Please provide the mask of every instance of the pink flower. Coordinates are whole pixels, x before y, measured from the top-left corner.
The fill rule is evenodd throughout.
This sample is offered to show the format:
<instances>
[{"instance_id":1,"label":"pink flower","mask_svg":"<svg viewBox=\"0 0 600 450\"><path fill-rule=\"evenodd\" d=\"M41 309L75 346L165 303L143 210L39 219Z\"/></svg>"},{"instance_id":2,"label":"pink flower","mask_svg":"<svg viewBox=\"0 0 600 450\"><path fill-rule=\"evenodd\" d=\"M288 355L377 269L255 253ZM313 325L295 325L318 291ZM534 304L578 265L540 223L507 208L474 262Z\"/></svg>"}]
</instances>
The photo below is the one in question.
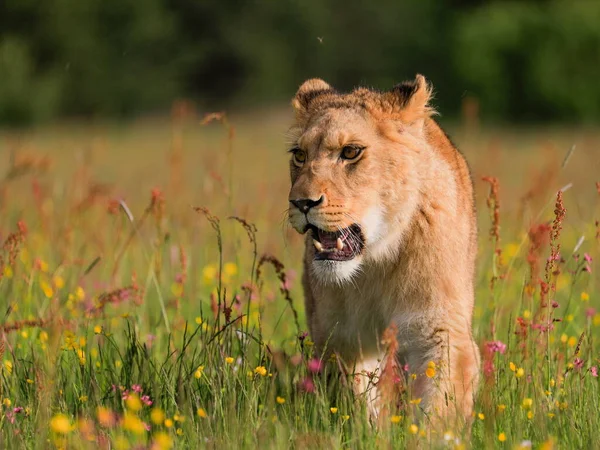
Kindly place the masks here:
<instances>
[{"instance_id":1,"label":"pink flower","mask_svg":"<svg viewBox=\"0 0 600 450\"><path fill-rule=\"evenodd\" d=\"M310 377L307 377L300 382L299 385L300 390L301 390L308 393L312 393L315 391L315 387L314 383Z\"/></svg>"},{"instance_id":2,"label":"pink flower","mask_svg":"<svg viewBox=\"0 0 600 450\"><path fill-rule=\"evenodd\" d=\"M588 318L592 318L596 313L596 312L595 308L587 308L586 311L586 317Z\"/></svg>"},{"instance_id":3,"label":"pink flower","mask_svg":"<svg viewBox=\"0 0 600 450\"><path fill-rule=\"evenodd\" d=\"M591 375L594 377L598 377L598 370L597 366L592 366L590 369Z\"/></svg>"},{"instance_id":4,"label":"pink flower","mask_svg":"<svg viewBox=\"0 0 600 450\"><path fill-rule=\"evenodd\" d=\"M142 389L140 385L136 384L133 384L131 388L134 392L139 393L143 392L142 391Z\"/></svg>"},{"instance_id":5,"label":"pink flower","mask_svg":"<svg viewBox=\"0 0 600 450\"><path fill-rule=\"evenodd\" d=\"M323 365L321 360L317 359L311 359L308 363L308 368L310 372L315 373L319 373L322 369Z\"/></svg>"},{"instance_id":6,"label":"pink flower","mask_svg":"<svg viewBox=\"0 0 600 450\"><path fill-rule=\"evenodd\" d=\"M584 360L580 358L575 358L574 360L574 364L575 368L579 370L583 368L584 364Z\"/></svg>"},{"instance_id":7,"label":"pink flower","mask_svg":"<svg viewBox=\"0 0 600 450\"><path fill-rule=\"evenodd\" d=\"M584 254L584 259L586 262L591 264L593 260L591 256L587 253Z\"/></svg>"},{"instance_id":8,"label":"pink flower","mask_svg":"<svg viewBox=\"0 0 600 450\"><path fill-rule=\"evenodd\" d=\"M149 396L150 395L144 395L141 397L141 401L147 406L151 406L153 403Z\"/></svg>"},{"instance_id":9,"label":"pink flower","mask_svg":"<svg viewBox=\"0 0 600 450\"><path fill-rule=\"evenodd\" d=\"M551 303L551 305L553 308L557 308L559 307L559 303L557 301L553 300Z\"/></svg>"},{"instance_id":10,"label":"pink flower","mask_svg":"<svg viewBox=\"0 0 600 450\"><path fill-rule=\"evenodd\" d=\"M500 341L494 341L486 343L486 347L489 352L492 353L499 352L500 354L504 354L506 350L506 344Z\"/></svg>"}]
</instances>

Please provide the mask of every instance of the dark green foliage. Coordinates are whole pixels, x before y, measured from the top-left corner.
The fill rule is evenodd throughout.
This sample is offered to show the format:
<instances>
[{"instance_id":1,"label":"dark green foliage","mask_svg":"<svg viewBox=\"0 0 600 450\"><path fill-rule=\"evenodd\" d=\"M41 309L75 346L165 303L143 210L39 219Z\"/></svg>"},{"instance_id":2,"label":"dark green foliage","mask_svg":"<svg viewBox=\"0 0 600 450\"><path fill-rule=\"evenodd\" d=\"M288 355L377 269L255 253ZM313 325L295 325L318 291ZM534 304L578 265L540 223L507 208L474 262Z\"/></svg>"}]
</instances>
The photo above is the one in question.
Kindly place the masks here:
<instances>
[{"instance_id":1,"label":"dark green foliage","mask_svg":"<svg viewBox=\"0 0 600 450\"><path fill-rule=\"evenodd\" d=\"M600 3L589 1L442 1L428 0L405 2L383 0L376 2L329 0L269 0L212 2L193 0L4 0L0 2L0 124L23 124L64 116L119 116L166 109L178 97L192 98L203 108L287 101L306 77L322 77L342 91L360 84L386 89L418 72L426 74L440 94L435 102L446 116L457 114L465 94L479 99L484 117L508 120L597 120L600 116L600 64Z\"/></svg>"}]
</instances>

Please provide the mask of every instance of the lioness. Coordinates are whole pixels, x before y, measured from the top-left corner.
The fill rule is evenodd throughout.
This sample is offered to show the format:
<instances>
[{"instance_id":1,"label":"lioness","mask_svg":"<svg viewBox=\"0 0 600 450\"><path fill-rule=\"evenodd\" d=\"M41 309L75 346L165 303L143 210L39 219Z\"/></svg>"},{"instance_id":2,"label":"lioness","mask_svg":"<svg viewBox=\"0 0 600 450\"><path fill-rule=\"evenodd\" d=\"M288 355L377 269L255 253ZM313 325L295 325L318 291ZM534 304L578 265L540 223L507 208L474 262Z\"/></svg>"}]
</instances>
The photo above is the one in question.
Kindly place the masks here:
<instances>
[{"instance_id":1,"label":"lioness","mask_svg":"<svg viewBox=\"0 0 600 450\"><path fill-rule=\"evenodd\" d=\"M418 74L415 81L401 83L386 93L360 88L346 94L338 93L322 79L310 79L302 84L292 102L295 112L295 122L291 129L291 182L289 219L295 230L306 235L303 282L308 323L313 340L321 352L335 352L357 375L357 390L365 392L369 378L358 374L381 372L384 353L381 342L383 332L391 325L396 326L398 346L397 362L416 375L411 396L422 399L420 406L433 417L450 418L470 417L477 385L480 356L471 332L474 297L474 267L476 252L476 223L472 184L467 163L432 117L434 111L429 104L432 92L424 77ZM433 361L437 373L431 378L424 374ZM376 395L376 389L368 389L372 408Z\"/></svg>"}]
</instances>

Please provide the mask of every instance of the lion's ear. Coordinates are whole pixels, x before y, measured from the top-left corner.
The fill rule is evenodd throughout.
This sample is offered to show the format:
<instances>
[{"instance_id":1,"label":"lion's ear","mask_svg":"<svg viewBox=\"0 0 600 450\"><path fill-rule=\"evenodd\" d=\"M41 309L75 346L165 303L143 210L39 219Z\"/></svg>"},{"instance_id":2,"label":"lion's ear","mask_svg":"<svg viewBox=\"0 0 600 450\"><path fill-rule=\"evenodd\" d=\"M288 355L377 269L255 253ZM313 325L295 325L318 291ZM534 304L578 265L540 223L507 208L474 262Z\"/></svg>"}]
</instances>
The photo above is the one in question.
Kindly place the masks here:
<instances>
[{"instance_id":1,"label":"lion's ear","mask_svg":"<svg viewBox=\"0 0 600 450\"><path fill-rule=\"evenodd\" d=\"M419 73L413 81L406 81L395 86L391 89L392 101L395 112L400 114L401 120L407 123L419 122L435 113L435 111L429 104L433 94L433 90L431 84Z\"/></svg>"},{"instance_id":2,"label":"lion's ear","mask_svg":"<svg viewBox=\"0 0 600 450\"><path fill-rule=\"evenodd\" d=\"M310 79L306 81L301 85L292 101L292 104L297 113L305 113L314 99L324 94L334 92L333 88L323 80L314 78L316 79Z\"/></svg>"}]
</instances>

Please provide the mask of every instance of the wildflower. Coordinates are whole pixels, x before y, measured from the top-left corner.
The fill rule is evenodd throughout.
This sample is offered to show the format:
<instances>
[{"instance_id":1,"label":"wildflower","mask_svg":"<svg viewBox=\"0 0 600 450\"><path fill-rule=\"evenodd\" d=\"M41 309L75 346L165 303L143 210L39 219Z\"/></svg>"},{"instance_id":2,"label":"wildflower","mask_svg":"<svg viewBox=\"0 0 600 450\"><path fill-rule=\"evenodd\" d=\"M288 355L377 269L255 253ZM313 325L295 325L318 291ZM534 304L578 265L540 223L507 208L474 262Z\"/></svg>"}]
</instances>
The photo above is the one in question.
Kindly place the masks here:
<instances>
[{"instance_id":1,"label":"wildflower","mask_svg":"<svg viewBox=\"0 0 600 450\"><path fill-rule=\"evenodd\" d=\"M529 411L528 410L527 417L530 421L533 417L534 416L533 411Z\"/></svg>"},{"instance_id":2,"label":"wildflower","mask_svg":"<svg viewBox=\"0 0 600 450\"><path fill-rule=\"evenodd\" d=\"M577 338L575 336L571 336L568 341L568 343L567 343L569 347L574 347L577 343Z\"/></svg>"},{"instance_id":3,"label":"wildflower","mask_svg":"<svg viewBox=\"0 0 600 450\"><path fill-rule=\"evenodd\" d=\"M8 280L9 279L13 277L13 271L11 267L9 266L5 266L4 269L4 278L5 276Z\"/></svg>"},{"instance_id":4,"label":"wildflower","mask_svg":"<svg viewBox=\"0 0 600 450\"><path fill-rule=\"evenodd\" d=\"M235 276L238 272L238 268L236 264L232 262L229 262L224 264L223 269L224 274L230 277L231 277Z\"/></svg>"},{"instance_id":5,"label":"wildflower","mask_svg":"<svg viewBox=\"0 0 600 450\"><path fill-rule=\"evenodd\" d=\"M136 434L143 434L146 429L145 425L138 416L134 414L129 411L125 411L122 421L122 425L125 430L130 431Z\"/></svg>"},{"instance_id":6,"label":"wildflower","mask_svg":"<svg viewBox=\"0 0 600 450\"><path fill-rule=\"evenodd\" d=\"M582 292L581 295L581 300L585 302L589 301L589 297L590 298L588 293L586 292Z\"/></svg>"},{"instance_id":7,"label":"wildflower","mask_svg":"<svg viewBox=\"0 0 600 450\"><path fill-rule=\"evenodd\" d=\"M10 407L12 405L12 401L8 398L4 398L2 404L7 407Z\"/></svg>"},{"instance_id":8,"label":"wildflower","mask_svg":"<svg viewBox=\"0 0 600 450\"><path fill-rule=\"evenodd\" d=\"M157 432L153 437L153 444L151 448L153 450L168 450L172 448L173 444L172 440L168 433L162 432Z\"/></svg>"},{"instance_id":9,"label":"wildflower","mask_svg":"<svg viewBox=\"0 0 600 450\"><path fill-rule=\"evenodd\" d=\"M312 393L315 391L315 387L314 383L310 377L306 377L301 381L300 382L298 386L301 390L307 393Z\"/></svg>"},{"instance_id":10,"label":"wildflower","mask_svg":"<svg viewBox=\"0 0 600 450\"><path fill-rule=\"evenodd\" d=\"M143 408L142 407L142 403L138 395L136 394L132 394L127 397L126 402L126 407L131 411L137 412L138 411Z\"/></svg>"},{"instance_id":11,"label":"wildflower","mask_svg":"<svg viewBox=\"0 0 600 450\"><path fill-rule=\"evenodd\" d=\"M112 411L105 407L99 406L96 411L97 418L100 425L104 427L109 428L115 425L115 417Z\"/></svg>"},{"instance_id":12,"label":"wildflower","mask_svg":"<svg viewBox=\"0 0 600 450\"><path fill-rule=\"evenodd\" d=\"M523 318L525 319L529 319L531 316L531 312L528 310L524 310L523 313Z\"/></svg>"},{"instance_id":13,"label":"wildflower","mask_svg":"<svg viewBox=\"0 0 600 450\"><path fill-rule=\"evenodd\" d=\"M498 436L498 440L501 442L505 442L507 438L506 439L506 434L504 432L500 432Z\"/></svg>"},{"instance_id":14,"label":"wildflower","mask_svg":"<svg viewBox=\"0 0 600 450\"><path fill-rule=\"evenodd\" d=\"M497 352L501 354L504 354L506 350L506 344L500 341L494 341L486 343L486 347L489 352L493 353Z\"/></svg>"},{"instance_id":15,"label":"wildflower","mask_svg":"<svg viewBox=\"0 0 600 450\"><path fill-rule=\"evenodd\" d=\"M85 299L85 293L84 289L80 286L78 286L75 293L75 296L79 302Z\"/></svg>"},{"instance_id":16,"label":"wildflower","mask_svg":"<svg viewBox=\"0 0 600 450\"><path fill-rule=\"evenodd\" d=\"M65 282L63 278L59 275L55 275L53 278L53 283L57 290L58 289L59 290L63 288L65 284Z\"/></svg>"},{"instance_id":17,"label":"wildflower","mask_svg":"<svg viewBox=\"0 0 600 450\"><path fill-rule=\"evenodd\" d=\"M195 370L194 376L196 379L200 379L202 376L204 368L204 366L199 366L196 371Z\"/></svg>"},{"instance_id":18,"label":"wildflower","mask_svg":"<svg viewBox=\"0 0 600 450\"><path fill-rule=\"evenodd\" d=\"M580 370L583 368L584 364L584 360L578 357L576 357L573 362L575 368L579 370Z\"/></svg>"},{"instance_id":19,"label":"wildflower","mask_svg":"<svg viewBox=\"0 0 600 450\"><path fill-rule=\"evenodd\" d=\"M593 366L591 367L590 368L590 372L593 377L598 377L598 370L597 366Z\"/></svg>"},{"instance_id":20,"label":"wildflower","mask_svg":"<svg viewBox=\"0 0 600 450\"><path fill-rule=\"evenodd\" d=\"M479 412L478 417L480 420L484 420L485 419L485 415L482 413L480 413Z\"/></svg>"},{"instance_id":21,"label":"wildflower","mask_svg":"<svg viewBox=\"0 0 600 450\"><path fill-rule=\"evenodd\" d=\"M62 434L68 434L72 429L70 421L66 415L62 414L57 414L51 419L50 423L50 427L55 433Z\"/></svg>"},{"instance_id":22,"label":"wildflower","mask_svg":"<svg viewBox=\"0 0 600 450\"><path fill-rule=\"evenodd\" d=\"M531 408L533 404L533 400L530 398L524 398L522 402L522 407L525 409L529 409Z\"/></svg>"},{"instance_id":23,"label":"wildflower","mask_svg":"<svg viewBox=\"0 0 600 450\"><path fill-rule=\"evenodd\" d=\"M451 431L446 431L444 434L444 440L447 442L449 442L454 439L454 433Z\"/></svg>"},{"instance_id":24,"label":"wildflower","mask_svg":"<svg viewBox=\"0 0 600 450\"><path fill-rule=\"evenodd\" d=\"M402 418L403 417L398 415L394 415L390 417L390 422L396 424L401 422Z\"/></svg>"},{"instance_id":25,"label":"wildflower","mask_svg":"<svg viewBox=\"0 0 600 450\"><path fill-rule=\"evenodd\" d=\"M499 404L498 406L497 404L497 409L499 412L503 412L506 408L506 405L504 404Z\"/></svg>"},{"instance_id":26,"label":"wildflower","mask_svg":"<svg viewBox=\"0 0 600 450\"><path fill-rule=\"evenodd\" d=\"M419 427L415 424L411 424L409 428L410 433L415 434L417 434L419 430Z\"/></svg>"},{"instance_id":27,"label":"wildflower","mask_svg":"<svg viewBox=\"0 0 600 450\"><path fill-rule=\"evenodd\" d=\"M197 415L201 418L206 418L207 416L207 415L206 411L202 408L198 408L197 411Z\"/></svg>"},{"instance_id":28,"label":"wildflower","mask_svg":"<svg viewBox=\"0 0 600 450\"><path fill-rule=\"evenodd\" d=\"M88 398L88 396L86 395L82 395L79 397L79 401L83 403L87 402Z\"/></svg>"},{"instance_id":29,"label":"wildflower","mask_svg":"<svg viewBox=\"0 0 600 450\"><path fill-rule=\"evenodd\" d=\"M341 416L344 421L347 421L350 417L350 415L343 415Z\"/></svg>"},{"instance_id":30,"label":"wildflower","mask_svg":"<svg viewBox=\"0 0 600 450\"><path fill-rule=\"evenodd\" d=\"M318 359L312 358L308 363L308 370L313 373L319 373L322 369L322 361Z\"/></svg>"},{"instance_id":31,"label":"wildflower","mask_svg":"<svg viewBox=\"0 0 600 450\"><path fill-rule=\"evenodd\" d=\"M52 288L46 281L42 280L40 283L40 287L47 298L52 298L54 294L54 292Z\"/></svg>"},{"instance_id":32,"label":"wildflower","mask_svg":"<svg viewBox=\"0 0 600 450\"><path fill-rule=\"evenodd\" d=\"M431 367L428 367L425 372L425 374L428 378L432 378L436 375L436 371L435 368Z\"/></svg>"},{"instance_id":33,"label":"wildflower","mask_svg":"<svg viewBox=\"0 0 600 450\"><path fill-rule=\"evenodd\" d=\"M410 404L417 405L419 405L420 404L422 399L420 398L416 398L418 399L412 399L410 400Z\"/></svg>"},{"instance_id":34,"label":"wildflower","mask_svg":"<svg viewBox=\"0 0 600 450\"><path fill-rule=\"evenodd\" d=\"M265 376L267 375L267 369L263 366L258 366L254 369L254 373L264 377Z\"/></svg>"},{"instance_id":35,"label":"wildflower","mask_svg":"<svg viewBox=\"0 0 600 450\"><path fill-rule=\"evenodd\" d=\"M150 417L152 422L157 425L159 425L163 423L165 418L165 415L161 408L153 408L150 413Z\"/></svg>"},{"instance_id":36,"label":"wildflower","mask_svg":"<svg viewBox=\"0 0 600 450\"><path fill-rule=\"evenodd\" d=\"M201 317L199 316L195 318L195 322L197 325L201 325L203 322Z\"/></svg>"},{"instance_id":37,"label":"wildflower","mask_svg":"<svg viewBox=\"0 0 600 450\"><path fill-rule=\"evenodd\" d=\"M3 364L4 368L9 375L12 374L13 369L13 365L11 361L7 360L4 360Z\"/></svg>"},{"instance_id":38,"label":"wildflower","mask_svg":"<svg viewBox=\"0 0 600 450\"><path fill-rule=\"evenodd\" d=\"M173 427L174 423L172 419L168 418L164 421L164 425L166 428L170 428ZM198 415L200 415L199 413Z\"/></svg>"},{"instance_id":39,"label":"wildflower","mask_svg":"<svg viewBox=\"0 0 600 450\"><path fill-rule=\"evenodd\" d=\"M179 436L183 435L183 430L181 428L177 428L176 433Z\"/></svg>"},{"instance_id":40,"label":"wildflower","mask_svg":"<svg viewBox=\"0 0 600 450\"><path fill-rule=\"evenodd\" d=\"M205 285L211 285L216 277L217 273L217 268L213 265L208 265L204 267L202 271L203 281Z\"/></svg>"},{"instance_id":41,"label":"wildflower","mask_svg":"<svg viewBox=\"0 0 600 450\"><path fill-rule=\"evenodd\" d=\"M336 414L338 412L338 408L336 407L332 407L331 406L330 411L332 414Z\"/></svg>"},{"instance_id":42,"label":"wildflower","mask_svg":"<svg viewBox=\"0 0 600 450\"><path fill-rule=\"evenodd\" d=\"M276 402L279 404L284 404L286 400L284 398L277 396L276 398Z\"/></svg>"},{"instance_id":43,"label":"wildflower","mask_svg":"<svg viewBox=\"0 0 600 450\"><path fill-rule=\"evenodd\" d=\"M234 362L234 358L232 357L227 357L226 356L225 361L228 364L232 364Z\"/></svg>"},{"instance_id":44,"label":"wildflower","mask_svg":"<svg viewBox=\"0 0 600 450\"><path fill-rule=\"evenodd\" d=\"M94 333L97 334L101 334L103 329L101 325L96 325L94 328Z\"/></svg>"},{"instance_id":45,"label":"wildflower","mask_svg":"<svg viewBox=\"0 0 600 450\"><path fill-rule=\"evenodd\" d=\"M516 370L516 365L512 362L510 362L509 365L510 370L513 372L517 371Z\"/></svg>"},{"instance_id":46,"label":"wildflower","mask_svg":"<svg viewBox=\"0 0 600 450\"><path fill-rule=\"evenodd\" d=\"M32 384L35 382L31 379L27 378L26 381L28 384Z\"/></svg>"}]
</instances>

